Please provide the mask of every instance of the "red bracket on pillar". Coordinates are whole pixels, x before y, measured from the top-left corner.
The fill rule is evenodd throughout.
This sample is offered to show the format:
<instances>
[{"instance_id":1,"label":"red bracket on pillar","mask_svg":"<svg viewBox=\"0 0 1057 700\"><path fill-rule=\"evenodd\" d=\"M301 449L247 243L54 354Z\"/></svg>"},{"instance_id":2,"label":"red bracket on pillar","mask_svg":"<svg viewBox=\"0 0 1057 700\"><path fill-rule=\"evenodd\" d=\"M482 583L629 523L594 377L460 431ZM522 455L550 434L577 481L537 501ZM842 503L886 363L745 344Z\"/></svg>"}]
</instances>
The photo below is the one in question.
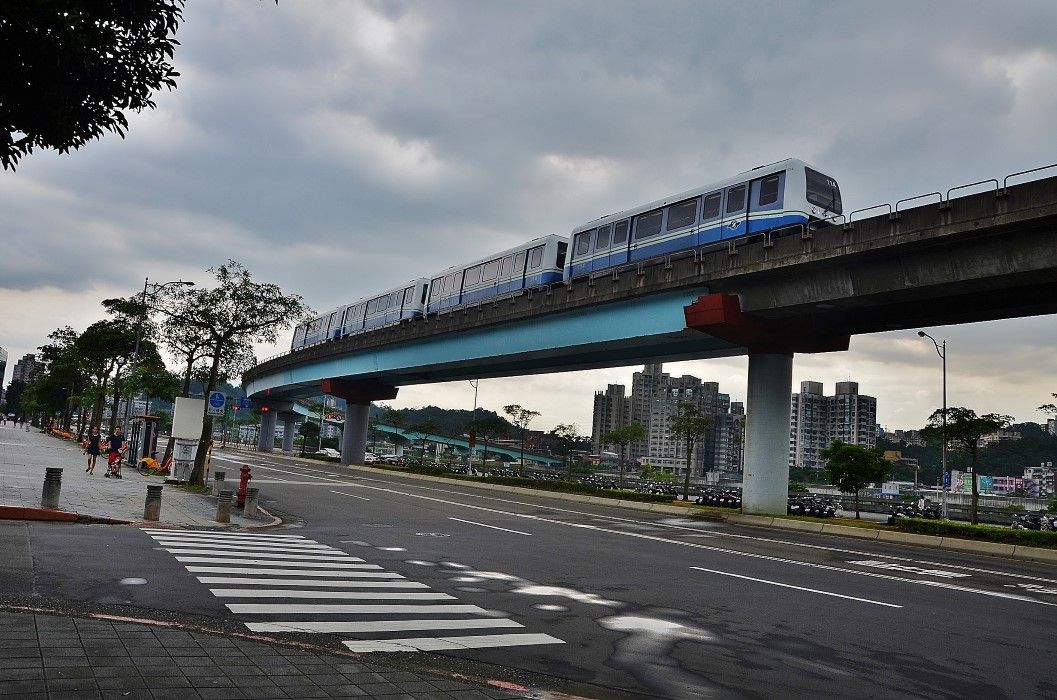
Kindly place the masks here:
<instances>
[{"instance_id":1,"label":"red bracket on pillar","mask_svg":"<svg viewBox=\"0 0 1057 700\"><path fill-rule=\"evenodd\" d=\"M338 379L323 379L321 383L322 392L327 395L335 396L356 404L368 404L375 401L396 399L398 388L384 384L375 380L351 380L336 378Z\"/></svg>"},{"instance_id":2,"label":"red bracket on pillar","mask_svg":"<svg viewBox=\"0 0 1057 700\"><path fill-rule=\"evenodd\" d=\"M801 331L793 331L783 328L775 328L746 316L741 309L740 301L736 295L716 293L702 296L683 309L687 327L747 348L754 353L810 353L848 350L850 335L808 335Z\"/></svg>"}]
</instances>

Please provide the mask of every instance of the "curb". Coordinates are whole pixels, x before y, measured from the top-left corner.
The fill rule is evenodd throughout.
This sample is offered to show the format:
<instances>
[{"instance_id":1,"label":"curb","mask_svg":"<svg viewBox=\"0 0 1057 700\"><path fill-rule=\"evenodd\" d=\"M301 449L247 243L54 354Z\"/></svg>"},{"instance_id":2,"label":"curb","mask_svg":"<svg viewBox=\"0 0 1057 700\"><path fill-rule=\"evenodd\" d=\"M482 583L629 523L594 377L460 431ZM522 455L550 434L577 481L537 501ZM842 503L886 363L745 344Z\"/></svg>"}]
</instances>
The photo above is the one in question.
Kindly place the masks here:
<instances>
[{"instance_id":1,"label":"curb","mask_svg":"<svg viewBox=\"0 0 1057 700\"><path fill-rule=\"evenodd\" d=\"M0 519L67 522L77 522L82 517L78 514L65 511L43 508L0 505Z\"/></svg>"}]
</instances>

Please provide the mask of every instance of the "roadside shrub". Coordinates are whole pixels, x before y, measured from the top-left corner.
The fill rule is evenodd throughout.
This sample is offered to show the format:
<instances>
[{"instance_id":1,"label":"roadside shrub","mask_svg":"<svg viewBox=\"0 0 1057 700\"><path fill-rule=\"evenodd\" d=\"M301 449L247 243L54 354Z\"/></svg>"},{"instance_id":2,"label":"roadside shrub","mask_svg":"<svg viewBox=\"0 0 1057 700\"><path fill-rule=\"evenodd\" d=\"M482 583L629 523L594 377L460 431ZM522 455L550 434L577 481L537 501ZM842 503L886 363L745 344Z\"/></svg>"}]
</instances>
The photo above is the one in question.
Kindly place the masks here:
<instances>
[{"instance_id":1,"label":"roadside shrub","mask_svg":"<svg viewBox=\"0 0 1057 700\"><path fill-rule=\"evenodd\" d=\"M946 521L910 518L897 518L895 523L896 529L921 534L955 537L966 539L979 540L1038 547L1057 548L1057 532L1049 531L1023 530L982 525L975 525Z\"/></svg>"}]
</instances>

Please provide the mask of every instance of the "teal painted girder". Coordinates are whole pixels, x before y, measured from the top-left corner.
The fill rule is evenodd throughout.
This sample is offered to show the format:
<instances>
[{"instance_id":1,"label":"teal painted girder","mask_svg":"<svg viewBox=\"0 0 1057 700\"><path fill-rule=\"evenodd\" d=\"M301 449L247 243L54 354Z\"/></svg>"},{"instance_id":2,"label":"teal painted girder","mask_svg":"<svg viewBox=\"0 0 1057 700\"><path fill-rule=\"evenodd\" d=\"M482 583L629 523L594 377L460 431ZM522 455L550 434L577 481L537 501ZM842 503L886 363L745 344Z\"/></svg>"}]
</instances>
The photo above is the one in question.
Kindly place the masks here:
<instances>
[{"instance_id":1,"label":"teal painted girder","mask_svg":"<svg viewBox=\"0 0 1057 700\"><path fill-rule=\"evenodd\" d=\"M248 396L297 397L319 395L319 381L329 378L372 379L395 386L448 381L466 378L487 378L627 365L643 362L717 357L739 354L744 351L731 343L685 328L684 307L708 291L701 289L672 292L598 306L567 313L545 315L516 323L452 333L419 342L368 349L314 361L255 379L245 386Z\"/></svg>"}]
</instances>

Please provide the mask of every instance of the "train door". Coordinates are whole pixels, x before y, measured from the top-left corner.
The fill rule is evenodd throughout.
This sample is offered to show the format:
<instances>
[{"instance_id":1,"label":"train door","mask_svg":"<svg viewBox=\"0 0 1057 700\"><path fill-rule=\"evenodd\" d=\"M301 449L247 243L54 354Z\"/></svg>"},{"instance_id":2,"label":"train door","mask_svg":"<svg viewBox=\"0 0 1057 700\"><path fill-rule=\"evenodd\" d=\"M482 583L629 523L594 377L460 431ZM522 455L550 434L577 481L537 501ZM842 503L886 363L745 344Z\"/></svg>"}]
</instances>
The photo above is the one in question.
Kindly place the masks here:
<instances>
[{"instance_id":1,"label":"train door","mask_svg":"<svg viewBox=\"0 0 1057 700\"><path fill-rule=\"evenodd\" d=\"M729 187L725 190L724 215L723 220L722 239L728 239L746 235L747 225L747 210L748 184L743 183Z\"/></svg>"},{"instance_id":2,"label":"train door","mask_svg":"<svg viewBox=\"0 0 1057 700\"><path fill-rule=\"evenodd\" d=\"M513 267L514 289L525 289L525 265L527 256L526 251L523 250L516 253L513 260Z\"/></svg>"},{"instance_id":3,"label":"train door","mask_svg":"<svg viewBox=\"0 0 1057 700\"><path fill-rule=\"evenodd\" d=\"M750 188L749 207L748 233L754 233L778 227L782 224L782 214L785 173L781 172L753 181Z\"/></svg>"},{"instance_id":4,"label":"train door","mask_svg":"<svg viewBox=\"0 0 1057 700\"><path fill-rule=\"evenodd\" d=\"M609 262L609 266L617 266L628 262L629 238L629 220L624 220L613 225L610 245Z\"/></svg>"},{"instance_id":5,"label":"train door","mask_svg":"<svg viewBox=\"0 0 1057 700\"><path fill-rule=\"evenodd\" d=\"M723 231L722 190L705 195L703 199L702 221L697 238L697 245L704 245L721 240Z\"/></svg>"},{"instance_id":6,"label":"train door","mask_svg":"<svg viewBox=\"0 0 1057 700\"><path fill-rule=\"evenodd\" d=\"M612 225L606 225L596 229L594 240L594 244L595 256L592 262L592 271L598 271L606 269L610 266L610 258Z\"/></svg>"},{"instance_id":7,"label":"train door","mask_svg":"<svg viewBox=\"0 0 1057 700\"><path fill-rule=\"evenodd\" d=\"M326 339L331 340L340 336L341 331L340 324L341 312L337 311L330 314L327 326Z\"/></svg>"}]
</instances>

